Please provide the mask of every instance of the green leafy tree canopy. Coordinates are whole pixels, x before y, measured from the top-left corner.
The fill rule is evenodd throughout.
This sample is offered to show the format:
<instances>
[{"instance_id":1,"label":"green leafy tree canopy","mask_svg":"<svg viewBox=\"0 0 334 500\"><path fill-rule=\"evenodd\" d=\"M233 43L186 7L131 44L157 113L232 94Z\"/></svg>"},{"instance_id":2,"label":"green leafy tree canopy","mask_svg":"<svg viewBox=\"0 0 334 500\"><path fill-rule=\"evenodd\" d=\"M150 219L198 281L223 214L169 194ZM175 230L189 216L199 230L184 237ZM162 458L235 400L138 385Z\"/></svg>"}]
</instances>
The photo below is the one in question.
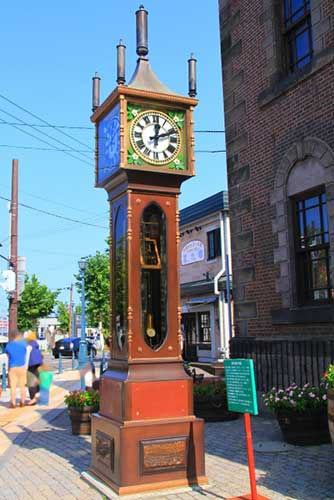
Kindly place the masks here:
<instances>
[{"instance_id":1,"label":"green leafy tree canopy","mask_svg":"<svg viewBox=\"0 0 334 500\"><path fill-rule=\"evenodd\" d=\"M49 316L56 306L56 300L59 294L59 291L52 291L45 285L40 284L35 274L31 275L31 279L27 274L25 277L25 288L21 295L21 298L18 307L18 328L22 331L30 329L37 329L38 319Z\"/></svg>"},{"instance_id":2,"label":"green leafy tree canopy","mask_svg":"<svg viewBox=\"0 0 334 500\"><path fill-rule=\"evenodd\" d=\"M57 314L59 325L60 330L64 332L68 332L69 322L69 316L70 316L69 312L69 308L68 304L58 300L57 305Z\"/></svg>"},{"instance_id":3,"label":"green leafy tree canopy","mask_svg":"<svg viewBox=\"0 0 334 500\"><path fill-rule=\"evenodd\" d=\"M91 327L97 327L101 321L104 332L105 331L109 331L110 319L110 269L109 254L107 250L104 252L97 251L95 255L87 257L87 267L85 271L85 298L87 325ZM81 298L81 275L80 273L75 276L76 280L76 288Z\"/></svg>"}]
</instances>

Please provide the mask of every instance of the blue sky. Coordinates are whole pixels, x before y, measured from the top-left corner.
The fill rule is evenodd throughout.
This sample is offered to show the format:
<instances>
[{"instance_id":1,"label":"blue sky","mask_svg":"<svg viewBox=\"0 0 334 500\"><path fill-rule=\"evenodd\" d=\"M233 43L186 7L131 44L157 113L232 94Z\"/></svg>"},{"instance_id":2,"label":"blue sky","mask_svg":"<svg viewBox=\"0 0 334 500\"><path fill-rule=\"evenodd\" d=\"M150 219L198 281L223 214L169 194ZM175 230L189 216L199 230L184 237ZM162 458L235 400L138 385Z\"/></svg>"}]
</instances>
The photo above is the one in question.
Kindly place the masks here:
<instances>
[{"instance_id":1,"label":"blue sky","mask_svg":"<svg viewBox=\"0 0 334 500\"><path fill-rule=\"evenodd\" d=\"M110 94L116 84L116 47L121 37L127 46L126 61L126 79L130 80L136 66L135 13L141 2L132 0L119 1L109 0L70 2L62 0L53 3L35 0L29 4L20 0L11 3L7 2L1 7L2 24L0 34L1 52L0 111L0 229L1 255L9 256L9 218L7 202L1 198L10 198L12 158L19 159L19 203L61 216L99 226L89 226L54 217L20 206L19 211L19 255L26 256L28 274L36 274L40 282L52 289L68 287L77 271L79 257L94 254L105 247L104 241L108 234L108 204L105 190L94 188L94 130L90 122L91 108L91 79L96 70L101 77L101 102ZM192 51L197 59L197 81L199 104L195 113L195 130L224 130L218 20L218 0L210 0L205 3L186 0L170 0L166 2L147 0L143 4L149 12L149 57L152 68L162 82L176 92L187 95L187 61ZM179 207L183 208L226 187L226 154L196 153L197 176L183 184ZM224 134L209 134L197 133L195 150L225 150ZM0 288L0 316L7 313L7 300L5 292ZM90 128L40 128L34 126L43 124L38 117L55 126ZM22 148L56 148L70 150L70 155L63 152ZM69 301L69 290L63 290L60 300ZM6 268L6 262L0 259L0 272ZM20 107L30 111L34 116L27 114ZM65 136L58 130L73 137Z\"/></svg>"}]
</instances>

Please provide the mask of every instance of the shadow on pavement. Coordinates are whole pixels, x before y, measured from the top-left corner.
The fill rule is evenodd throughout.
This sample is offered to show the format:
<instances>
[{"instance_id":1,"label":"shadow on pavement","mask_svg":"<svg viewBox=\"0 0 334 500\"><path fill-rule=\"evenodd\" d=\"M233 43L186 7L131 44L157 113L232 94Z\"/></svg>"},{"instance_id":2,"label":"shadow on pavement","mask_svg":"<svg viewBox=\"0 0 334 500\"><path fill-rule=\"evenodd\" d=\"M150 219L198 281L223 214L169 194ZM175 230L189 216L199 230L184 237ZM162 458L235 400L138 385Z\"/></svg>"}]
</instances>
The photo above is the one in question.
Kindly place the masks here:
<instances>
[{"instance_id":1,"label":"shadow on pavement","mask_svg":"<svg viewBox=\"0 0 334 500\"><path fill-rule=\"evenodd\" d=\"M334 447L329 444L318 446L294 446L285 451L254 451L255 463L257 471L257 485L281 494L285 498L292 498L300 500L334 499L334 488L333 459ZM238 474L238 464L247 467L248 465L243 418L235 421L218 423L210 423L205 425L205 448L207 454L221 458L222 478L224 482L224 472L228 474ZM261 417L252 417L252 425L253 445L259 442L275 444L283 442L281 434L275 419L265 419Z\"/></svg>"}]
</instances>

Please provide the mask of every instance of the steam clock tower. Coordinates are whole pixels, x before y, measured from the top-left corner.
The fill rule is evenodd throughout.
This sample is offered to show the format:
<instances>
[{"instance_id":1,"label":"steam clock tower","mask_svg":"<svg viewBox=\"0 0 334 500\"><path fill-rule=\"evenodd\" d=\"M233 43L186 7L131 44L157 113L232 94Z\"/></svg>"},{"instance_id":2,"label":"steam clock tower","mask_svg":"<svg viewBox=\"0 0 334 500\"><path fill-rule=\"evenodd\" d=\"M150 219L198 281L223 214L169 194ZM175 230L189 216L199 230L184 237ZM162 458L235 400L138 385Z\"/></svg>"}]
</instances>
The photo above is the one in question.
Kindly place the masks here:
<instances>
[{"instance_id":1,"label":"steam clock tower","mask_svg":"<svg viewBox=\"0 0 334 500\"><path fill-rule=\"evenodd\" d=\"M94 77L93 110L92 120L96 126L96 186L107 190L110 208L111 326L112 345L109 365L100 380L101 405L100 412L92 417L92 462L89 475L100 479L119 495L170 487L206 483L204 459L203 421L193 416L193 399L192 380L183 369L181 351L179 261L179 222L178 199L182 182L194 175L194 141L192 112L198 101L194 98L196 94L195 59L189 58L189 98L172 92L159 81L151 69L147 56L147 11L141 5L137 13L137 66L131 81L125 86L125 48L121 41L118 47L117 86L105 101L99 106L99 78Z\"/></svg>"}]
</instances>

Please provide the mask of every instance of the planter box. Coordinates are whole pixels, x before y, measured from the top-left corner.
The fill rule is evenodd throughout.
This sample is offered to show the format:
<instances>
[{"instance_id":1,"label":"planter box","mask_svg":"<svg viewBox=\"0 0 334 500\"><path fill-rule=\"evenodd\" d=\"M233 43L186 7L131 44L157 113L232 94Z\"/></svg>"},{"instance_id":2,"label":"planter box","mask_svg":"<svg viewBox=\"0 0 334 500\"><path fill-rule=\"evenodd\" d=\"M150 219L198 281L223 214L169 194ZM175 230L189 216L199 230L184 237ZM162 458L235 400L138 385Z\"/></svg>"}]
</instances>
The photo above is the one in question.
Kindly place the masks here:
<instances>
[{"instance_id":1,"label":"planter box","mask_svg":"<svg viewBox=\"0 0 334 500\"><path fill-rule=\"evenodd\" d=\"M84 407L68 407L68 413L71 421L72 429L72 434L77 435L91 435L91 414L95 411L93 406L86 406Z\"/></svg>"},{"instance_id":2,"label":"planter box","mask_svg":"<svg viewBox=\"0 0 334 500\"><path fill-rule=\"evenodd\" d=\"M332 444L334 444L334 389L328 389L327 393L328 403L328 425Z\"/></svg>"},{"instance_id":3,"label":"planter box","mask_svg":"<svg viewBox=\"0 0 334 500\"><path fill-rule=\"evenodd\" d=\"M315 410L309 410L303 413L283 410L278 410L276 413L277 418L283 437L284 441L290 444L303 446L312 445L317 445L329 443L330 439L328 427L328 420L326 407Z\"/></svg>"},{"instance_id":4,"label":"planter box","mask_svg":"<svg viewBox=\"0 0 334 500\"><path fill-rule=\"evenodd\" d=\"M202 398L194 397L194 412L195 416L199 418L203 418L207 422L212 422L234 420L238 418L239 414L234 412L230 412L227 408L227 401L226 397L220 396L210 396L212 397Z\"/></svg>"}]
</instances>

